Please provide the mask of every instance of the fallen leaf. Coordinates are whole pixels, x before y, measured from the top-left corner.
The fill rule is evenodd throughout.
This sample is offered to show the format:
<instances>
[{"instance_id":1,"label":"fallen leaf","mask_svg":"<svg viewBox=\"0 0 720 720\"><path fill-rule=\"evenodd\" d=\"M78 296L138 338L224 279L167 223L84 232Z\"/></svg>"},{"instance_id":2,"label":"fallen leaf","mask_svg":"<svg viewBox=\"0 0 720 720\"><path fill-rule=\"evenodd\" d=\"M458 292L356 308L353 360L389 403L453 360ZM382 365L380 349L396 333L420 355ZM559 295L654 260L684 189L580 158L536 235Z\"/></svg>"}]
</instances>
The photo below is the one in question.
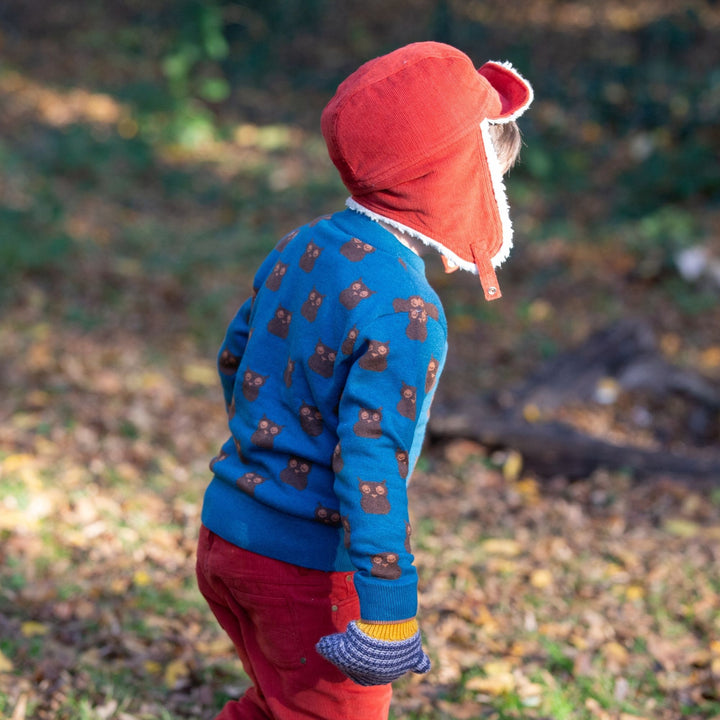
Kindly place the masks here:
<instances>
[{"instance_id":1,"label":"fallen leaf","mask_svg":"<svg viewBox=\"0 0 720 720\"><path fill-rule=\"evenodd\" d=\"M42 636L48 633L49 629L47 626L41 623L33 621L28 621L21 624L21 632L23 636L28 638Z\"/></svg>"},{"instance_id":2,"label":"fallen leaf","mask_svg":"<svg viewBox=\"0 0 720 720\"><path fill-rule=\"evenodd\" d=\"M14 667L12 662L0 649L0 673L9 673L13 671Z\"/></svg>"}]
</instances>

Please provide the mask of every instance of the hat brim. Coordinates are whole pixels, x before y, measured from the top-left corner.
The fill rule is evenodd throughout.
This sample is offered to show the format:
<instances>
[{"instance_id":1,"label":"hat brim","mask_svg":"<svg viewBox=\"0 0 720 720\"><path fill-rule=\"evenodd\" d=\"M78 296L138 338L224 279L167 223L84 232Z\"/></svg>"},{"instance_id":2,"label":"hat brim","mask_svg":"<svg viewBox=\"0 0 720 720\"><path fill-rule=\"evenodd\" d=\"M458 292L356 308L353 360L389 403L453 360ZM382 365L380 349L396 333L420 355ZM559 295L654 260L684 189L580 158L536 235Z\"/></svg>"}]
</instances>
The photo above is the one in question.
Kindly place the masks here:
<instances>
[{"instance_id":1,"label":"hat brim","mask_svg":"<svg viewBox=\"0 0 720 720\"><path fill-rule=\"evenodd\" d=\"M531 85L514 69L510 63L490 61L486 63L478 69L478 73L487 80L498 94L501 105L499 113L487 117L490 122L499 123L508 122L517 118L525 112L533 100L533 91Z\"/></svg>"}]
</instances>

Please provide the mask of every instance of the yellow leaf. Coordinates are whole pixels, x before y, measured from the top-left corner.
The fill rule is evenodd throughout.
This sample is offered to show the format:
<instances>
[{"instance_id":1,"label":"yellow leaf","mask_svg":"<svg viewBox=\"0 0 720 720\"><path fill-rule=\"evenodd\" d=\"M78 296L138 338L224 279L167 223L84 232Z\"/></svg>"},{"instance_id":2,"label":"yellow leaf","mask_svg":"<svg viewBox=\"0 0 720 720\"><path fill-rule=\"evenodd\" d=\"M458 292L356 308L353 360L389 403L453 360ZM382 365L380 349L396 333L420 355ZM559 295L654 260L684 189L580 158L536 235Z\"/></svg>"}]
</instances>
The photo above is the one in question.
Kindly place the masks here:
<instances>
[{"instance_id":1,"label":"yellow leaf","mask_svg":"<svg viewBox=\"0 0 720 720\"><path fill-rule=\"evenodd\" d=\"M547 569L538 569L533 571L530 577L530 582L533 587L540 589L549 587L553 582L553 574Z\"/></svg>"},{"instance_id":2,"label":"yellow leaf","mask_svg":"<svg viewBox=\"0 0 720 720\"><path fill-rule=\"evenodd\" d=\"M33 637L45 635L48 631L48 627L41 623L32 621L28 621L21 624L21 632L24 637Z\"/></svg>"},{"instance_id":3,"label":"yellow leaf","mask_svg":"<svg viewBox=\"0 0 720 720\"><path fill-rule=\"evenodd\" d=\"M513 675L507 671L503 673L499 673L489 677L475 677L471 678L466 682L465 686L467 690L473 691L495 696L502 695L513 691L515 687L515 680Z\"/></svg>"},{"instance_id":4,"label":"yellow leaf","mask_svg":"<svg viewBox=\"0 0 720 720\"><path fill-rule=\"evenodd\" d=\"M523 463L522 455L516 451L510 451L503 465L503 470L502 470L505 480L509 481L513 481L517 480L522 469Z\"/></svg>"},{"instance_id":5,"label":"yellow leaf","mask_svg":"<svg viewBox=\"0 0 720 720\"><path fill-rule=\"evenodd\" d=\"M152 660L146 660L144 663L144 667L147 672L151 674L159 674L162 670L162 666L159 662Z\"/></svg>"},{"instance_id":6,"label":"yellow leaf","mask_svg":"<svg viewBox=\"0 0 720 720\"><path fill-rule=\"evenodd\" d=\"M0 649L0 673L8 673L12 672L14 668L13 664L10 659L6 657Z\"/></svg>"},{"instance_id":7,"label":"yellow leaf","mask_svg":"<svg viewBox=\"0 0 720 720\"><path fill-rule=\"evenodd\" d=\"M481 547L484 552L491 555L500 555L508 557L514 557L520 554L522 550L521 544L512 539L492 538L482 542Z\"/></svg>"},{"instance_id":8,"label":"yellow leaf","mask_svg":"<svg viewBox=\"0 0 720 720\"><path fill-rule=\"evenodd\" d=\"M689 538L696 537L699 532L699 525L690 521L677 518L678 519L669 519L664 524L665 531L677 537L684 538Z\"/></svg>"},{"instance_id":9,"label":"yellow leaf","mask_svg":"<svg viewBox=\"0 0 720 720\"><path fill-rule=\"evenodd\" d=\"M630 585L626 591L626 596L628 600L633 601L642 599L645 595L645 591L643 587L639 585Z\"/></svg>"},{"instance_id":10,"label":"yellow leaf","mask_svg":"<svg viewBox=\"0 0 720 720\"><path fill-rule=\"evenodd\" d=\"M151 581L151 577L145 570L139 570L134 573L133 580L135 585L142 587L149 585Z\"/></svg>"},{"instance_id":11,"label":"yellow leaf","mask_svg":"<svg viewBox=\"0 0 720 720\"><path fill-rule=\"evenodd\" d=\"M602 648L602 652L604 656L608 661L618 665L623 666L627 664L629 657L627 650L623 646L618 643L613 641L605 644Z\"/></svg>"},{"instance_id":12,"label":"yellow leaf","mask_svg":"<svg viewBox=\"0 0 720 720\"><path fill-rule=\"evenodd\" d=\"M208 363L205 364L196 362L194 363L189 363L183 367L183 379L190 383L213 387L218 383L216 370L214 366Z\"/></svg>"},{"instance_id":13,"label":"yellow leaf","mask_svg":"<svg viewBox=\"0 0 720 720\"><path fill-rule=\"evenodd\" d=\"M531 423L536 423L540 420L542 416L542 412L536 404L528 403L523 406L522 413L524 418L526 422Z\"/></svg>"},{"instance_id":14,"label":"yellow leaf","mask_svg":"<svg viewBox=\"0 0 720 720\"><path fill-rule=\"evenodd\" d=\"M720 346L713 346L703 351L700 355L700 363L703 368L708 369L714 369L720 367Z\"/></svg>"},{"instance_id":15,"label":"yellow leaf","mask_svg":"<svg viewBox=\"0 0 720 720\"><path fill-rule=\"evenodd\" d=\"M173 689L178 685L178 683L189 675L189 669L185 661L181 659L177 659L172 661L166 666L164 674L164 683L168 688Z\"/></svg>"}]
</instances>

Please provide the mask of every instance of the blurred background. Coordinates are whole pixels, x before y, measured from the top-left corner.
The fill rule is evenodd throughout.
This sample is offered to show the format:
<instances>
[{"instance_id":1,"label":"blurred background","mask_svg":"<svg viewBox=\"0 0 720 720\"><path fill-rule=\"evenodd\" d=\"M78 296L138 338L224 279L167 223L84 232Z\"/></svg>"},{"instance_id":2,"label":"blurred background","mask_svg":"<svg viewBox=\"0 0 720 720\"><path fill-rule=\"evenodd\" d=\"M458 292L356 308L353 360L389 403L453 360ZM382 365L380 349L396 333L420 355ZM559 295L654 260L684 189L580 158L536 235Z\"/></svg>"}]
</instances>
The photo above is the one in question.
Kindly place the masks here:
<instances>
[{"instance_id":1,"label":"blurred background","mask_svg":"<svg viewBox=\"0 0 720 720\"><path fill-rule=\"evenodd\" d=\"M342 207L346 194L327 156L319 129L319 114L341 80L364 61L412 41L432 39L454 44L477 62L508 59L534 86L536 102L520 122L525 144L520 163L506 179L517 246L500 275L503 301L487 304L470 274L445 275L432 257L427 266L449 316L451 352L437 401L449 413L462 400L500 396L599 331L631 318L649 334L656 359L719 392L720 356L720 8L715 1L467 0L125 0L118 2L4 0L0 5L0 310L0 711L13 718L184 717L217 704L237 672L194 591L192 557L207 463L225 436L214 366L215 351L264 254L294 226ZM514 447L492 450L459 438L422 462L419 486L453 494L440 477L472 481L499 496L483 532L514 533L519 529L492 522L566 492L582 517L601 492L607 516L624 517L632 473L598 473L570 485L560 469L538 475ZM525 406L524 420L559 419L598 441L712 456L720 444L717 405L702 409L673 394L629 393L611 376L584 398L569 408ZM452 655L440 680L456 694L428 697L411 684L401 697L402 717L543 717L548 715L550 682L533 680L532 703L523 705L516 665L486 668L480 679L499 677L498 684L467 689L464 661ZM699 667L712 679L649 691L633 705L621 690L556 699L552 717L602 718L608 703L628 716L671 717L689 703L698 718L720 713L712 672L720 673L720 627L696 618L707 634ZM647 528L663 527L660 517L674 518L668 537L698 546L697 563L710 578L703 612L717 616L717 553L708 555L702 523L717 528L718 492L696 495L675 488L637 503L657 509ZM575 673L579 647L562 634L536 652L560 674ZM625 670L635 646L590 625L607 651L614 665ZM171 702L130 700L140 677L175 695ZM626 587L642 588L648 563L626 560ZM474 643L483 616L463 608ZM656 645L652 662L680 663L667 648ZM519 545L499 550L509 564L525 557ZM499 701L513 691L524 715ZM452 646L450 630L436 648ZM541 574L535 589L550 592Z\"/></svg>"}]
</instances>

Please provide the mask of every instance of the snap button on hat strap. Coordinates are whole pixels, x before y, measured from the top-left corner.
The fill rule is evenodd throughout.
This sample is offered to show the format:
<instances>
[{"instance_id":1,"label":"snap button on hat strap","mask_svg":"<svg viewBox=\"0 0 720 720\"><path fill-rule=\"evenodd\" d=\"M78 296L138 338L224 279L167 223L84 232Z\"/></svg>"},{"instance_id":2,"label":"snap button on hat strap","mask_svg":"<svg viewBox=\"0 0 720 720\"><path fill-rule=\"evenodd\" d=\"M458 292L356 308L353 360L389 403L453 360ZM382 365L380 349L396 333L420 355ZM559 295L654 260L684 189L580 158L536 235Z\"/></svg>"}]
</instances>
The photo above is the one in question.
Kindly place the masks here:
<instances>
[{"instance_id":1,"label":"snap button on hat strap","mask_svg":"<svg viewBox=\"0 0 720 720\"><path fill-rule=\"evenodd\" d=\"M480 282L483 288L485 299L489 301L499 299L502 295L497 277L491 261L488 255L481 250L477 252L473 247L473 258L477 267Z\"/></svg>"}]
</instances>

